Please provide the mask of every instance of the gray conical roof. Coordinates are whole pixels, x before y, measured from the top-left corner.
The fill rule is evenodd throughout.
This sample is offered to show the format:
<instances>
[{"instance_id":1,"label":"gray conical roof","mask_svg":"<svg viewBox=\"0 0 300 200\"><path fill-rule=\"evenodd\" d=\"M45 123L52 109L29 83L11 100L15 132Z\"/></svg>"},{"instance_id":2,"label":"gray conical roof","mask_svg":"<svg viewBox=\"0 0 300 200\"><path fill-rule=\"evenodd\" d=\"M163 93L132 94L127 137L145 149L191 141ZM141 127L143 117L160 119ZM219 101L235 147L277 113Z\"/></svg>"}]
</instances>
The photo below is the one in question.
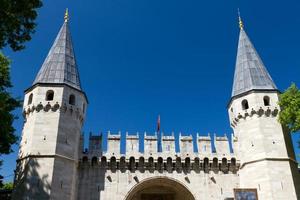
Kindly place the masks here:
<instances>
[{"instance_id":1,"label":"gray conical roof","mask_svg":"<svg viewBox=\"0 0 300 200\"><path fill-rule=\"evenodd\" d=\"M77 68L75 56L72 43L71 36L68 25L67 19L62 26L48 54L33 84L40 83L63 83L73 87L77 89L81 90L81 88L78 70Z\"/></svg>"},{"instance_id":2,"label":"gray conical roof","mask_svg":"<svg viewBox=\"0 0 300 200\"><path fill-rule=\"evenodd\" d=\"M251 90L277 90L277 89L272 79L255 49L249 38L243 28L241 28L240 32L238 48L235 71L234 80L233 84L232 97L247 92Z\"/></svg>"}]
</instances>

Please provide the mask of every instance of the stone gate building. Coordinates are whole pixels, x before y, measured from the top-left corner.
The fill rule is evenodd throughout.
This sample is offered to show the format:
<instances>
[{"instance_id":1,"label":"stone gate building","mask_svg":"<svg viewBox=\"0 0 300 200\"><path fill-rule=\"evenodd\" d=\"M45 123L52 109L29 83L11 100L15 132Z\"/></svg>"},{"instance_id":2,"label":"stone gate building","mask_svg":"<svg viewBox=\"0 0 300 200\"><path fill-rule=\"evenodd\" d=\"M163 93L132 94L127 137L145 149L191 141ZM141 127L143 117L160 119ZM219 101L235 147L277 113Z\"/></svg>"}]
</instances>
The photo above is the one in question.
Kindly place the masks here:
<instances>
[{"instance_id":1,"label":"stone gate building","mask_svg":"<svg viewBox=\"0 0 300 200\"><path fill-rule=\"evenodd\" d=\"M94 200L200 200L232 199L289 200L300 199L299 176L290 137L279 123L277 119L280 109L277 104L279 92L254 47L248 37L240 20L240 31L232 95L228 105L228 112L231 126L234 133L230 136L217 137L209 134L205 136L187 136L179 134L179 138L172 134L126 134L125 142L126 150L121 152L121 133L110 133L99 136L90 135L88 151L83 150L84 141L81 131L85 118L88 102L87 97L81 86L68 23L68 15L63 24L42 66L33 83L25 92L23 114L25 119L15 177L15 186L13 199ZM102 148L103 140L107 140L107 148ZM161 151L157 148L161 142Z\"/></svg>"}]
</instances>

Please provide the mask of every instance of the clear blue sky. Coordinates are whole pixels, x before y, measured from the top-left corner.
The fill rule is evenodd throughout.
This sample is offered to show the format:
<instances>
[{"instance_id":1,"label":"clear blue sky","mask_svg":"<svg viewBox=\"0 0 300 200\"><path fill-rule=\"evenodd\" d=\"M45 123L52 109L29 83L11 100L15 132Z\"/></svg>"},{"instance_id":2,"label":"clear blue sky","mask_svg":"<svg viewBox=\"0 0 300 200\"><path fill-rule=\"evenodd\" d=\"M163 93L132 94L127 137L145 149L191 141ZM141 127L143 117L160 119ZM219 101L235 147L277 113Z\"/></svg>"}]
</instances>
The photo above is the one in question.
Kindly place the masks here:
<instances>
[{"instance_id":1,"label":"clear blue sky","mask_svg":"<svg viewBox=\"0 0 300 200\"><path fill-rule=\"evenodd\" d=\"M300 2L296 0L278 1L261 1L257 0L239 1L221 1L217 0L207 1L192 0L188 1L160 0L109 0L87 1L55 0L57 1L44 1L44 5L39 11L36 32L24 51L15 53L8 50L4 51L12 60L12 79L14 86L12 91L14 95L23 98L23 91L31 85L63 22L64 9L68 6L70 13L70 24L82 85L89 99L88 113L84 129L86 133L90 132L97 133L110 131L155 132L157 114L161 115L161 124L163 132L177 132L190 133L199 132L203 134L212 133L223 134L232 132L229 123L226 106L230 98L238 40L237 7L240 7L246 31L254 44L279 89L284 91L293 81L300 87L300 14ZM5 161L0 174L7 176L6 181L11 180L17 154L17 146L14 153L3 157ZM20 110L16 110L20 118L14 125L20 136L23 121Z\"/></svg>"}]
</instances>

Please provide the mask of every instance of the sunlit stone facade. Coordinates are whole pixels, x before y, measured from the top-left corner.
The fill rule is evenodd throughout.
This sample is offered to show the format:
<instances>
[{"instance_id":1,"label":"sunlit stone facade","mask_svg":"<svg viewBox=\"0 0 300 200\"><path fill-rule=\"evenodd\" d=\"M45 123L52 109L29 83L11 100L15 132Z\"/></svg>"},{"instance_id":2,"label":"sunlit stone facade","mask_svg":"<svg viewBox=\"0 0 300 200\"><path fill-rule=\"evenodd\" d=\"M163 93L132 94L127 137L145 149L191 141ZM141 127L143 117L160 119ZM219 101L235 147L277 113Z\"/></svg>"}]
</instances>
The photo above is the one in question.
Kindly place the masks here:
<instances>
[{"instance_id":1,"label":"sunlit stone facade","mask_svg":"<svg viewBox=\"0 0 300 200\"><path fill-rule=\"evenodd\" d=\"M212 134L194 134L188 135L169 133L109 133L99 136L91 134L89 138L89 148L84 150L84 143L81 131L85 118L87 107L87 98L81 87L68 24L67 17L45 61L32 86L26 90L23 109L24 123L15 177L15 187L13 195L13 199L98 200L204 200L234 199L235 194L234 189L255 189L259 200L293 200L300 199L299 193L300 179L289 135L283 129L277 120L280 109L277 104L279 92L241 25L238 51L232 96L228 105L230 124L233 129L233 134L220 137ZM161 143L161 150L157 147Z\"/></svg>"}]
</instances>

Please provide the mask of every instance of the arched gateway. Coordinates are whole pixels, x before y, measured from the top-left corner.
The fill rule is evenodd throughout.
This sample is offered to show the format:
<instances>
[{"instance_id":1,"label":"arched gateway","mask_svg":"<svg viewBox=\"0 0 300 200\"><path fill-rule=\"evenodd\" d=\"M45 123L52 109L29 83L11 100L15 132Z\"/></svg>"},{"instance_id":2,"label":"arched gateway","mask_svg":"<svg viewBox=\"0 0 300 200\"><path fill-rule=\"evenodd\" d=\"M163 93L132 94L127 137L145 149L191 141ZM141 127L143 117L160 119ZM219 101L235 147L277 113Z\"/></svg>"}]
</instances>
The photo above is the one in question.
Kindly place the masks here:
<instances>
[{"instance_id":1,"label":"arched gateway","mask_svg":"<svg viewBox=\"0 0 300 200\"><path fill-rule=\"evenodd\" d=\"M166 177L156 177L152 178L149 178L142 181L132 188L128 193L124 200L183 200L181 199L188 200L196 200L192 193L191 193L187 187L178 181L177 180Z\"/></svg>"}]
</instances>

